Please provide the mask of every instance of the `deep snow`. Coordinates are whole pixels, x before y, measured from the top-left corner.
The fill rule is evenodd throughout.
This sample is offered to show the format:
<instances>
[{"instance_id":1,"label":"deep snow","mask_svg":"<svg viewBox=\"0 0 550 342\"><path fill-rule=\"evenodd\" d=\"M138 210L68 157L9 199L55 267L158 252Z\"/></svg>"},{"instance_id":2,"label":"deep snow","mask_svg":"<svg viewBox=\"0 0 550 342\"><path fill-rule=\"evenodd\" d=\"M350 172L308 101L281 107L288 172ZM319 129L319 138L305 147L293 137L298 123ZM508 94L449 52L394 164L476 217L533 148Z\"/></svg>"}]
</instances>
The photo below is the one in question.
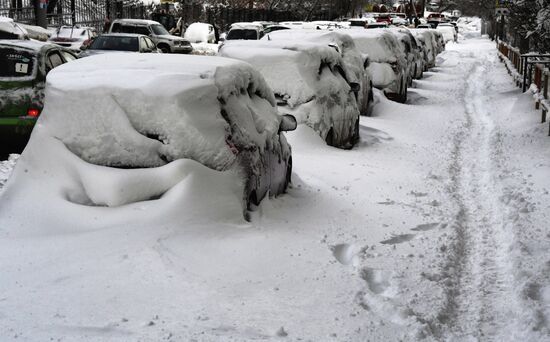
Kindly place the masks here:
<instances>
[{"instance_id":1,"label":"deep snow","mask_svg":"<svg viewBox=\"0 0 550 342\"><path fill-rule=\"evenodd\" d=\"M263 202L250 223L245 223L222 176L197 165L192 177L186 177L161 199L117 208L73 208L55 222L41 222L41 212L49 209L48 199L17 211L0 210L0 335L3 340L129 341L237 341L250 340L357 341L441 340L460 341L541 341L549 339L550 291L550 230L547 223L550 210L550 139L529 94L520 94L498 59L494 43L482 38L449 45L432 70L409 91L409 103L405 105L387 101L378 93L374 117L361 117L361 143L350 152L328 147L306 125L287 135L293 149L293 185L286 196ZM25 172L18 178L9 182L24 182ZM0 163L0 175L7 169Z\"/></svg>"}]
</instances>

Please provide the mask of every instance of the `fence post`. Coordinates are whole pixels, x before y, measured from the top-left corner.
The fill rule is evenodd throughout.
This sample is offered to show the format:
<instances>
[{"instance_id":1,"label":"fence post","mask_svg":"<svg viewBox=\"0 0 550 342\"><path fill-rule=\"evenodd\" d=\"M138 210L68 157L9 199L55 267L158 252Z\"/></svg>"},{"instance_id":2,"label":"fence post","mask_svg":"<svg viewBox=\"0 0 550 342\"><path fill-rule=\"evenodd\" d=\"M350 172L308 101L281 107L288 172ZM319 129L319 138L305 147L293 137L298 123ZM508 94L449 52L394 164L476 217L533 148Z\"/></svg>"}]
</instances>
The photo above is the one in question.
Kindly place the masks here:
<instances>
[{"instance_id":1,"label":"fence post","mask_svg":"<svg viewBox=\"0 0 550 342\"><path fill-rule=\"evenodd\" d=\"M539 94L537 95L540 95L542 89L541 88L542 78L541 69L541 65L537 64L535 64L534 81L534 83L536 86ZM538 97L535 103L535 109L540 109L540 100Z\"/></svg>"},{"instance_id":2,"label":"fence post","mask_svg":"<svg viewBox=\"0 0 550 342\"><path fill-rule=\"evenodd\" d=\"M527 89L527 57L521 57L521 58L523 62L523 87L522 89L524 93Z\"/></svg>"},{"instance_id":3,"label":"fence post","mask_svg":"<svg viewBox=\"0 0 550 342\"><path fill-rule=\"evenodd\" d=\"M543 92L543 96L545 100L548 100L548 83L549 71L547 70L545 70L544 75L544 82L543 86L544 88ZM547 113L546 106L543 106L542 112L542 116L541 120L543 124L546 120ZM550 129L549 131L549 136L550 134Z\"/></svg>"}]
</instances>

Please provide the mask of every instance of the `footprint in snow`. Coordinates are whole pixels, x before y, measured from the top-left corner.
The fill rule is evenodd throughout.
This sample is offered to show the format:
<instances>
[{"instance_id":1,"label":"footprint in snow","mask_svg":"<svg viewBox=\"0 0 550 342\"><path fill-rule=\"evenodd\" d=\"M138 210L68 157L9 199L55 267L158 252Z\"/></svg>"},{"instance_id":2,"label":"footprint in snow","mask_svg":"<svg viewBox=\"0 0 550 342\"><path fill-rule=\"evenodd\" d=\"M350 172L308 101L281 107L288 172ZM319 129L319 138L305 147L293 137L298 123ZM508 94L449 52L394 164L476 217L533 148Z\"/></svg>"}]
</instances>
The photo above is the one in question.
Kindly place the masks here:
<instances>
[{"instance_id":1,"label":"footprint in snow","mask_svg":"<svg viewBox=\"0 0 550 342\"><path fill-rule=\"evenodd\" d=\"M439 223L435 222L433 223L429 223L417 225L417 226L411 229L413 231L428 231L436 228L441 224ZM443 224L442 227L447 225Z\"/></svg>"},{"instance_id":2,"label":"footprint in snow","mask_svg":"<svg viewBox=\"0 0 550 342\"><path fill-rule=\"evenodd\" d=\"M386 244L393 245L398 244L409 241L415 238L416 234L404 234L400 235L396 235L389 239L381 241L380 243L382 244Z\"/></svg>"}]
</instances>

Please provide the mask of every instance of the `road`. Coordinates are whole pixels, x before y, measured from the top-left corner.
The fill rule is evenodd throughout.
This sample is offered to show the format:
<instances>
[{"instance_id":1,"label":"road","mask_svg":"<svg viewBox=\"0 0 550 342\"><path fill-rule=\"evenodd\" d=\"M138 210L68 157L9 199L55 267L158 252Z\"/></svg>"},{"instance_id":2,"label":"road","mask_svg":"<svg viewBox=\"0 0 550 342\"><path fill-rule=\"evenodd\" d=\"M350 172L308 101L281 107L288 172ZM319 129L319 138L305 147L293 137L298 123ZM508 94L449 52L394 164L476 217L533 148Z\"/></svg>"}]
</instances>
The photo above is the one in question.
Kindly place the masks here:
<instances>
[{"instance_id":1,"label":"road","mask_svg":"<svg viewBox=\"0 0 550 342\"><path fill-rule=\"evenodd\" d=\"M43 170L23 169L17 174L18 186L3 188L9 199L0 208L0 260L10 260L0 266L0 335L16 340L179 341L252 341L256 340L333 341L550 341L550 167L548 125L541 125L530 95L519 92L497 57L494 43L484 39L472 39L449 44L430 71L409 90L408 104L395 103L378 95L372 117L361 117L361 142L351 151L327 147L315 132L303 126L286 135L293 149L292 185L286 195L263 201L249 223L243 221L241 212L212 206L213 195L219 203L233 203L235 197L222 186L213 190L206 185L219 177L194 174L159 199L110 208L76 205L66 196L77 196L82 182L76 169L64 168L69 157L49 157ZM87 179L101 180L107 170L91 168ZM30 152L20 159L36 168ZM12 165L5 162L0 165L0 175ZM41 156L38 146L33 157Z\"/></svg>"}]
</instances>

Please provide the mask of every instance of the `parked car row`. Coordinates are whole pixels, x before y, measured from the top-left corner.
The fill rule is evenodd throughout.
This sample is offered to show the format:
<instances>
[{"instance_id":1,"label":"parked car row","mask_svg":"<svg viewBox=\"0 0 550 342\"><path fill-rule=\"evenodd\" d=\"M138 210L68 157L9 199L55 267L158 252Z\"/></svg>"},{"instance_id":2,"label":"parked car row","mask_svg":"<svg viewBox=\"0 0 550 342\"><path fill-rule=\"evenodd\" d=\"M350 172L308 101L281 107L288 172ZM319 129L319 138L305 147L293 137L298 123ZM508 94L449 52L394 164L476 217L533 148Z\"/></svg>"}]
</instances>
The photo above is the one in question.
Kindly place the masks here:
<instances>
[{"instance_id":1,"label":"parked car row","mask_svg":"<svg viewBox=\"0 0 550 342\"><path fill-rule=\"evenodd\" d=\"M435 63L435 56L444 49L445 41L442 34L435 30L412 30L401 28L370 30L276 30L258 40L230 39L220 48L219 57L189 56L158 54L159 47L150 34L141 34L134 28L132 33L119 33L125 25L116 26L116 20L110 27L120 28L119 32L97 36L77 61L75 52L59 45L23 40L0 41L0 92L0 126L13 130L30 129L42 112L48 113L48 123L61 133L54 135L72 152L87 162L108 167L137 168L162 166L177 159L188 158L220 171L233 170L243 176L242 195L244 216L267 195L276 196L286 191L292 175L292 155L283 133L295 129L298 124L309 126L330 146L349 149L360 139L359 115L369 115L373 102L373 87L381 89L389 99L406 102L408 85ZM126 27L146 27L153 33L154 22L146 21L143 26L134 22ZM250 27L243 22L233 26L240 29ZM55 68L52 72L45 87L46 73ZM150 53L145 56L127 52Z\"/></svg>"}]
</instances>

